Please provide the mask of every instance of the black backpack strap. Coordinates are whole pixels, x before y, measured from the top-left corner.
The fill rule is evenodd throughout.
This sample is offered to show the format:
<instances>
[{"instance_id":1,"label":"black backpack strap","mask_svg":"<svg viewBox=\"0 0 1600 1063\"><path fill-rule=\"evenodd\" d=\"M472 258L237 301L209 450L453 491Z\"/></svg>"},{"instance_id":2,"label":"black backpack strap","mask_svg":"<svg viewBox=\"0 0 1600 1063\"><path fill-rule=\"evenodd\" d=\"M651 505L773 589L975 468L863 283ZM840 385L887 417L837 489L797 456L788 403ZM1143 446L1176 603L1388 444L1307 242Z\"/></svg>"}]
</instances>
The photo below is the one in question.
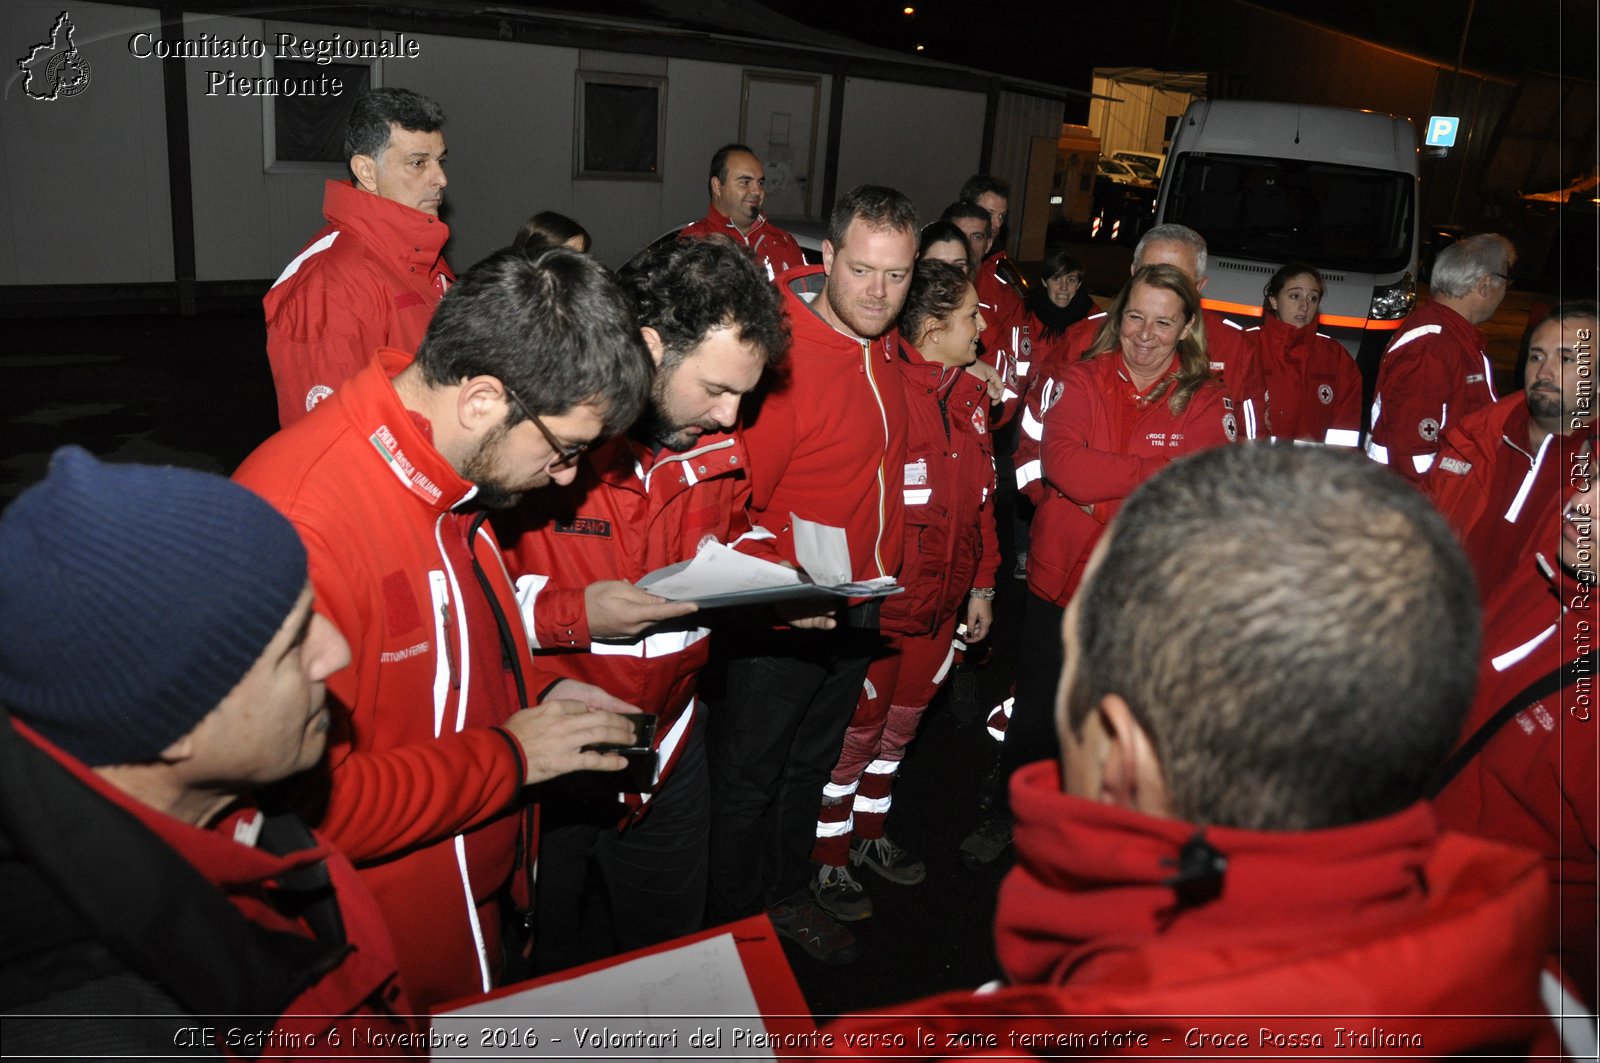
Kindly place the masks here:
<instances>
[{"instance_id":1,"label":"black backpack strap","mask_svg":"<svg viewBox=\"0 0 1600 1063\"><path fill-rule=\"evenodd\" d=\"M1596 661L1596 649L1592 648L1557 669L1542 676L1508 701L1440 766L1431 779L1427 794L1430 799L1435 798L1472 759L1476 757L1505 724L1530 705L1570 684L1580 674L1592 675Z\"/></svg>"}]
</instances>

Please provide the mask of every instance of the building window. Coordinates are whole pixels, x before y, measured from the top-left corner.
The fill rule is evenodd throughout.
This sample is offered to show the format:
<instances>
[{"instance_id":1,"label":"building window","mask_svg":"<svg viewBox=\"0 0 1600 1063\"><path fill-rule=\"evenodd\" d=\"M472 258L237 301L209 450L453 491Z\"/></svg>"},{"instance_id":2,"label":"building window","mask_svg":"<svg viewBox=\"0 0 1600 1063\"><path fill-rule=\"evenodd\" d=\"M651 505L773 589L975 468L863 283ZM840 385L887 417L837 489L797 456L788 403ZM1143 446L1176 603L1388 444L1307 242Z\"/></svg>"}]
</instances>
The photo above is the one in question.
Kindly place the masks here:
<instances>
[{"instance_id":1,"label":"building window","mask_svg":"<svg viewBox=\"0 0 1600 1063\"><path fill-rule=\"evenodd\" d=\"M322 64L307 61L275 59L270 54L262 58L262 77L311 85L324 78L339 78L343 90L337 95L322 93L287 93L263 96L264 163L268 173L313 173L339 180L350 176L343 146L345 132L354 103L361 94L381 84L381 64L375 61Z\"/></svg>"},{"instance_id":2,"label":"building window","mask_svg":"<svg viewBox=\"0 0 1600 1063\"><path fill-rule=\"evenodd\" d=\"M664 151L666 80L660 77L578 71L577 81L574 159L574 176L653 180L660 181Z\"/></svg>"}]
</instances>

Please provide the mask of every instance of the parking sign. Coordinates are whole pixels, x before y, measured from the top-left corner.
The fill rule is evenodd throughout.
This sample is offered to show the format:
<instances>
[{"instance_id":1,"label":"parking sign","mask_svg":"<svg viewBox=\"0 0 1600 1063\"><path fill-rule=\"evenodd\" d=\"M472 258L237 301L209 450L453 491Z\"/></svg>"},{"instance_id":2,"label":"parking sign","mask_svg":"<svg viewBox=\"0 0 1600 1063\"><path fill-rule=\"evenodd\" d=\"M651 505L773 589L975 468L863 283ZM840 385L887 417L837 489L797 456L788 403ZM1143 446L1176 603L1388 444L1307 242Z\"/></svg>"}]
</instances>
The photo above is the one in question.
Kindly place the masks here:
<instances>
[{"instance_id":1,"label":"parking sign","mask_svg":"<svg viewBox=\"0 0 1600 1063\"><path fill-rule=\"evenodd\" d=\"M1453 116L1430 116L1426 141L1426 146L1433 147L1452 147L1456 138L1460 118Z\"/></svg>"}]
</instances>

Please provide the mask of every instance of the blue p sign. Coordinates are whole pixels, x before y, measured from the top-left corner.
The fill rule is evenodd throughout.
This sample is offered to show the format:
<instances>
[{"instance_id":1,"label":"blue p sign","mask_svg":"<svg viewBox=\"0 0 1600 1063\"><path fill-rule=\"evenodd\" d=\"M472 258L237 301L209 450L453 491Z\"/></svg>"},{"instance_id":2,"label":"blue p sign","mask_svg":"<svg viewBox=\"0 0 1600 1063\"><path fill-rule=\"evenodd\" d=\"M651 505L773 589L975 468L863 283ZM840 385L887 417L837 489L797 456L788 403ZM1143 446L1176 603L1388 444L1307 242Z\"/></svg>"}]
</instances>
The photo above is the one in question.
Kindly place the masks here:
<instances>
[{"instance_id":1,"label":"blue p sign","mask_svg":"<svg viewBox=\"0 0 1600 1063\"><path fill-rule=\"evenodd\" d=\"M1433 147L1452 147L1456 138L1460 118L1452 116L1432 116L1429 120L1429 124L1426 140L1426 146Z\"/></svg>"}]
</instances>

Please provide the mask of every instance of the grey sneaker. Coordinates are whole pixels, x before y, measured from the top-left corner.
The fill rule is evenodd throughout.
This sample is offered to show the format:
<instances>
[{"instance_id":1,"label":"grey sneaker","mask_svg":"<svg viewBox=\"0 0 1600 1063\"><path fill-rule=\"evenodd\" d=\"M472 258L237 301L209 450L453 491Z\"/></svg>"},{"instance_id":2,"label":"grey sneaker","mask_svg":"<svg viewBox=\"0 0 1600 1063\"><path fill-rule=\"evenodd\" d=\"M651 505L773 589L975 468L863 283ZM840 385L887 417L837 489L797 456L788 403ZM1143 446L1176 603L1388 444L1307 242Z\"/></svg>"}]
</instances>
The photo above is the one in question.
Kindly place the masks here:
<instances>
[{"instance_id":1,"label":"grey sneaker","mask_svg":"<svg viewBox=\"0 0 1600 1063\"><path fill-rule=\"evenodd\" d=\"M860 948L852 934L843 926L831 918L801 892L766 911L768 916L779 935L795 942L812 958L830 964L848 964L859 958Z\"/></svg>"},{"instance_id":2,"label":"grey sneaker","mask_svg":"<svg viewBox=\"0 0 1600 1063\"><path fill-rule=\"evenodd\" d=\"M926 879L926 867L922 861L886 837L871 839L852 839L849 856L851 864L866 866L888 881L905 886L917 885Z\"/></svg>"},{"instance_id":3,"label":"grey sneaker","mask_svg":"<svg viewBox=\"0 0 1600 1063\"><path fill-rule=\"evenodd\" d=\"M973 832L964 839L959 848L959 856L964 866L974 870L994 862L1012 844L1012 824L1010 818L1005 816L992 815L986 817Z\"/></svg>"},{"instance_id":4,"label":"grey sneaker","mask_svg":"<svg viewBox=\"0 0 1600 1063\"><path fill-rule=\"evenodd\" d=\"M860 921L870 918L873 912L872 900L863 887L854 877L848 867L842 866L822 865L813 879L810 888L817 905L838 920L846 922Z\"/></svg>"}]
</instances>

